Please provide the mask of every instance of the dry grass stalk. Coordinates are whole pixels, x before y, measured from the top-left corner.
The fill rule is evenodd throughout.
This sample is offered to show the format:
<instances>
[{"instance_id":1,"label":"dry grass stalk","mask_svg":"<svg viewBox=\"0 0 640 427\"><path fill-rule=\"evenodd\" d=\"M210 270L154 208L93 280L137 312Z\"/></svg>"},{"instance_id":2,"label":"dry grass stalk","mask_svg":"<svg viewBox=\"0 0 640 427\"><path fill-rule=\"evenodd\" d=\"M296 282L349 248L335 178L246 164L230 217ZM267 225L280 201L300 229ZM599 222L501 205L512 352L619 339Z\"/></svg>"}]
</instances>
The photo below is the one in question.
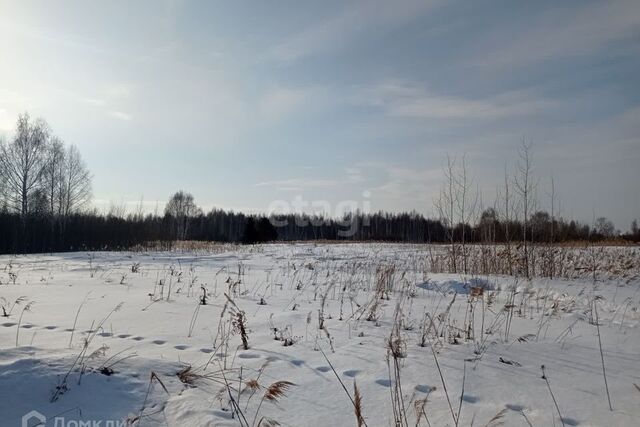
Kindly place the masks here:
<instances>
[{"instance_id":1,"label":"dry grass stalk","mask_svg":"<svg viewBox=\"0 0 640 427\"><path fill-rule=\"evenodd\" d=\"M423 399L416 400L414 403L414 409L416 413L416 420L415 427L419 426L422 419L424 417L428 427L431 427L428 417L426 413L426 405L428 401L428 393L427 396Z\"/></svg>"},{"instance_id":2,"label":"dry grass stalk","mask_svg":"<svg viewBox=\"0 0 640 427\"><path fill-rule=\"evenodd\" d=\"M16 335L15 346L18 347L19 337L19 333L21 326L22 319L25 312L30 312L33 304L33 302L30 302L24 306L19 317L19 319L17 325Z\"/></svg>"},{"instance_id":3,"label":"dry grass stalk","mask_svg":"<svg viewBox=\"0 0 640 427\"><path fill-rule=\"evenodd\" d=\"M544 379L548 388L549 392L551 396L556 409L563 427L565 427L565 423L561 413L556 399L554 395L550 386L550 383L547 376L545 372L545 366L543 365L541 366L542 374L542 379Z\"/></svg>"},{"instance_id":4,"label":"dry grass stalk","mask_svg":"<svg viewBox=\"0 0 640 427\"><path fill-rule=\"evenodd\" d=\"M484 427L495 427L500 426L505 424L504 420L503 419L508 409L504 408L494 415Z\"/></svg>"},{"instance_id":5,"label":"dry grass stalk","mask_svg":"<svg viewBox=\"0 0 640 427\"><path fill-rule=\"evenodd\" d=\"M364 427L364 419L362 411L362 398L359 389L358 389L356 380L354 378L354 411L356 418L358 427Z\"/></svg>"},{"instance_id":6,"label":"dry grass stalk","mask_svg":"<svg viewBox=\"0 0 640 427\"><path fill-rule=\"evenodd\" d=\"M260 411L262 405L265 400L273 403L277 403L280 398L284 397L289 388L295 385L294 383L287 381L277 381L270 385L266 390L259 404L253 419L252 426L260 426L264 418L263 418L256 425L256 421ZM267 420L272 424L273 420Z\"/></svg>"},{"instance_id":7,"label":"dry grass stalk","mask_svg":"<svg viewBox=\"0 0 640 427\"><path fill-rule=\"evenodd\" d=\"M435 351L431 342L429 342L430 346L436 365L443 387L452 418L455 426L458 427L458 419L457 419L453 409L449 395L444 377Z\"/></svg>"},{"instance_id":8,"label":"dry grass stalk","mask_svg":"<svg viewBox=\"0 0 640 427\"><path fill-rule=\"evenodd\" d=\"M137 416L127 418L127 425L133 425L137 422L139 424L141 419L145 416L143 413L146 408L146 406L153 384L155 380L160 385L167 395L171 395L170 394L166 387L159 377L156 373L152 371L150 375L150 378L147 390L143 404Z\"/></svg>"},{"instance_id":9,"label":"dry grass stalk","mask_svg":"<svg viewBox=\"0 0 640 427\"><path fill-rule=\"evenodd\" d=\"M354 407L354 411L356 407L356 402L347 389L344 383L336 371L334 367L324 352L319 346L318 349L322 354L340 384ZM364 427L368 427L364 418L361 420Z\"/></svg>"},{"instance_id":10,"label":"dry grass stalk","mask_svg":"<svg viewBox=\"0 0 640 427\"><path fill-rule=\"evenodd\" d=\"M21 303L26 301L28 299L24 296L19 296L11 305L4 297L0 297L0 307L2 310L2 317L10 317L11 313L15 307L16 305L20 305Z\"/></svg>"},{"instance_id":11,"label":"dry grass stalk","mask_svg":"<svg viewBox=\"0 0 640 427\"><path fill-rule=\"evenodd\" d=\"M51 398L50 401L52 403L58 400L68 389L68 378L74 370L76 366L84 364L84 360L87 358L87 354L89 347L99 330L103 330L103 326L105 323L113 314L121 309L124 303L121 302L112 309L98 324L94 329L93 324L92 325L87 336L84 340L83 347L79 354L75 358L69 369L59 381Z\"/></svg>"},{"instance_id":12,"label":"dry grass stalk","mask_svg":"<svg viewBox=\"0 0 640 427\"><path fill-rule=\"evenodd\" d=\"M248 336L248 332L246 316L245 312L238 307L228 294L224 294L227 300L230 305L231 321L234 331L240 334L242 342L242 346L244 350L249 350Z\"/></svg>"},{"instance_id":13,"label":"dry grass stalk","mask_svg":"<svg viewBox=\"0 0 640 427\"><path fill-rule=\"evenodd\" d=\"M277 402L279 398L284 397L287 391L290 387L295 385L294 383L287 381L277 381L269 386L265 392L263 398L268 401Z\"/></svg>"},{"instance_id":14,"label":"dry grass stalk","mask_svg":"<svg viewBox=\"0 0 640 427\"><path fill-rule=\"evenodd\" d=\"M597 308L597 297L593 301L593 308L595 316L595 322L597 329L599 348L603 373L605 388L608 400L608 403L610 411L613 411L609 389L607 380L605 364L604 356L602 347L602 343L599 325L599 318Z\"/></svg>"}]
</instances>

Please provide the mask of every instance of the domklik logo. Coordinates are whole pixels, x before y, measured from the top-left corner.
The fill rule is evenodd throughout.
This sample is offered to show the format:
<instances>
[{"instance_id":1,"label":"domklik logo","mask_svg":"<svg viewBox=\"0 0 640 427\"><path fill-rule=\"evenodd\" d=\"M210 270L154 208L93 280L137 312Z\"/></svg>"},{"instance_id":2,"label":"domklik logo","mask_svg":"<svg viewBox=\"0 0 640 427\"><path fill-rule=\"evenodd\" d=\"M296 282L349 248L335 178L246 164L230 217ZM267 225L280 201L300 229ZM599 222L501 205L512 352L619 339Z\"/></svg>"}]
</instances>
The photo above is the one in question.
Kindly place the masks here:
<instances>
[{"instance_id":1,"label":"domklik logo","mask_svg":"<svg viewBox=\"0 0 640 427\"><path fill-rule=\"evenodd\" d=\"M46 417L42 414L37 411L33 410L23 416L21 426L24 427L34 427L45 426L46 421Z\"/></svg>"}]
</instances>

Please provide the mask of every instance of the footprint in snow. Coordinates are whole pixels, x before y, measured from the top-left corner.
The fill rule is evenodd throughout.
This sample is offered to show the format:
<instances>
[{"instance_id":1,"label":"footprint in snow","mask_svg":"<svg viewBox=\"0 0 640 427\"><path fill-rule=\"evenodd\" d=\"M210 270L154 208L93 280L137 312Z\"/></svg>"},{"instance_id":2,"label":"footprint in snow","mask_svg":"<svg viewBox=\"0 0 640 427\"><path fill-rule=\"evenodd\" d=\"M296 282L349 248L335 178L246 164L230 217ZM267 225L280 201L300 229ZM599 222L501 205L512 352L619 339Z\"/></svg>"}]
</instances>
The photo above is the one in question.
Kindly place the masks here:
<instances>
[{"instance_id":1,"label":"footprint in snow","mask_svg":"<svg viewBox=\"0 0 640 427\"><path fill-rule=\"evenodd\" d=\"M432 387L428 385L416 385L415 388L416 391L427 394L433 392L435 389L435 387Z\"/></svg>"},{"instance_id":2,"label":"footprint in snow","mask_svg":"<svg viewBox=\"0 0 640 427\"><path fill-rule=\"evenodd\" d=\"M388 379L377 379L379 380L375 380L375 383L381 386L386 387L390 387L391 385L391 381Z\"/></svg>"},{"instance_id":3,"label":"footprint in snow","mask_svg":"<svg viewBox=\"0 0 640 427\"><path fill-rule=\"evenodd\" d=\"M34 327L34 325L30 324L27 324L20 326L25 329L30 329Z\"/></svg>"},{"instance_id":4,"label":"footprint in snow","mask_svg":"<svg viewBox=\"0 0 640 427\"><path fill-rule=\"evenodd\" d=\"M211 412L216 416L220 418L231 420L233 419L233 412L229 411L221 410L215 410Z\"/></svg>"},{"instance_id":5,"label":"footprint in snow","mask_svg":"<svg viewBox=\"0 0 640 427\"><path fill-rule=\"evenodd\" d=\"M466 394L462 396L462 400L468 403L476 403L480 400L479 397L472 395L470 395Z\"/></svg>"},{"instance_id":6,"label":"footprint in snow","mask_svg":"<svg viewBox=\"0 0 640 427\"><path fill-rule=\"evenodd\" d=\"M579 425L579 421L571 418L563 417L562 418L563 423L569 426L577 426Z\"/></svg>"},{"instance_id":7,"label":"footprint in snow","mask_svg":"<svg viewBox=\"0 0 640 427\"><path fill-rule=\"evenodd\" d=\"M351 370L347 370L343 372L343 375L349 377L354 378L359 372L360 374L360 370L353 369Z\"/></svg>"},{"instance_id":8,"label":"footprint in snow","mask_svg":"<svg viewBox=\"0 0 640 427\"><path fill-rule=\"evenodd\" d=\"M320 372L325 373L331 370L331 368L327 366L322 366L315 369Z\"/></svg>"},{"instance_id":9,"label":"footprint in snow","mask_svg":"<svg viewBox=\"0 0 640 427\"><path fill-rule=\"evenodd\" d=\"M53 330L57 329L57 326L49 325L51 326L46 326L42 328L48 330Z\"/></svg>"},{"instance_id":10,"label":"footprint in snow","mask_svg":"<svg viewBox=\"0 0 640 427\"><path fill-rule=\"evenodd\" d=\"M525 408L526 410L525 406L517 404L506 404L505 407L510 410L517 412L522 412Z\"/></svg>"},{"instance_id":11,"label":"footprint in snow","mask_svg":"<svg viewBox=\"0 0 640 427\"><path fill-rule=\"evenodd\" d=\"M158 345L162 345L166 343L166 341L162 340L153 340L152 343Z\"/></svg>"},{"instance_id":12,"label":"footprint in snow","mask_svg":"<svg viewBox=\"0 0 640 427\"><path fill-rule=\"evenodd\" d=\"M185 350L189 348L189 346L187 345L178 345L174 346L175 349L180 350Z\"/></svg>"},{"instance_id":13,"label":"footprint in snow","mask_svg":"<svg viewBox=\"0 0 640 427\"><path fill-rule=\"evenodd\" d=\"M136 341L140 341L144 340L144 337L138 336L131 338Z\"/></svg>"},{"instance_id":14,"label":"footprint in snow","mask_svg":"<svg viewBox=\"0 0 640 427\"><path fill-rule=\"evenodd\" d=\"M103 332L99 334L99 336L104 337L110 337L114 334L107 332Z\"/></svg>"},{"instance_id":15,"label":"footprint in snow","mask_svg":"<svg viewBox=\"0 0 640 427\"><path fill-rule=\"evenodd\" d=\"M5 327L11 327L16 325L16 323L8 322L7 323L3 323L2 326Z\"/></svg>"},{"instance_id":16,"label":"footprint in snow","mask_svg":"<svg viewBox=\"0 0 640 427\"><path fill-rule=\"evenodd\" d=\"M118 338L125 339L131 337L131 335L129 334L121 334L117 336Z\"/></svg>"},{"instance_id":17,"label":"footprint in snow","mask_svg":"<svg viewBox=\"0 0 640 427\"><path fill-rule=\"evenodd\" d=\"M304 360L296 359L292 360L291 359L290 363L298 367L303 365L305 362Z\"/></svg>"},{"instance_id":18,"label":"footprint in snow","mask_svg":"<svg viewBox=\"0 0 640 427\"><path fill-rule=\"evenodd\" d=\"M202 348L201 347L200 352L207 354L209 354L213 352L214 350L210 348Z\"/></svg>"},{"instance_id":19,"label":"footprint in snow","mask_svg":"<svg viewBox=\"0 0 640 427\"><path fill-rule=\"evenodd\" d=\"M260 355L252 353L242 353L238 355L238 358L245 359L255 359L260 357Z\"/></svg>"}]
</instances>

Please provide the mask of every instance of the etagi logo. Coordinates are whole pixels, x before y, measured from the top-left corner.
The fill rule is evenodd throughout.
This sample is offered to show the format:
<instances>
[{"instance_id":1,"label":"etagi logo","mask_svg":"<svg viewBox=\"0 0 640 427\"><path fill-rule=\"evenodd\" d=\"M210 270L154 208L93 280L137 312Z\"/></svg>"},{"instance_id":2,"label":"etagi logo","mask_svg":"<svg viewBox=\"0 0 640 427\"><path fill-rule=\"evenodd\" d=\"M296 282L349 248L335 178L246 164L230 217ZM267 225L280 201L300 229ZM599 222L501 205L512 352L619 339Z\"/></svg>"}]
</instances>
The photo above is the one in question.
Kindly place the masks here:
<instances>
[{"instance_id":1,"label":"etagi logo","mask_svg":"<svg viewBox=\"0 0 640 427\"><path fill-rule=\"evenodd\" d=\"M21 424L22 427L33 427L44 426L46 423L46 417L42 414L37 411L33 410L23 416Z\"/></svg>"},{"instance_id":2,"label":"etagi logo","mask_svg":"<svg viewBox=\"0 0 640 427\"><path fill-rule=\"evenodd\" d=\"M295 215L294 221L296 226L300 227L329 225L333 220L339 227L337 234L341 237L353 237L358 231L359 226L369 226L369 217L371 206L370 200L371 194L368 190L362 193L363 199L361 203L356 200L343 200L336 204L334 210L330 201L320 200L308 201L298 194L292 201L280 200L272 201L267 208L271 223L275 228L289 226L288 215ZM360 219L358 214L366 214Z\"/></svg>"}]
</instances>

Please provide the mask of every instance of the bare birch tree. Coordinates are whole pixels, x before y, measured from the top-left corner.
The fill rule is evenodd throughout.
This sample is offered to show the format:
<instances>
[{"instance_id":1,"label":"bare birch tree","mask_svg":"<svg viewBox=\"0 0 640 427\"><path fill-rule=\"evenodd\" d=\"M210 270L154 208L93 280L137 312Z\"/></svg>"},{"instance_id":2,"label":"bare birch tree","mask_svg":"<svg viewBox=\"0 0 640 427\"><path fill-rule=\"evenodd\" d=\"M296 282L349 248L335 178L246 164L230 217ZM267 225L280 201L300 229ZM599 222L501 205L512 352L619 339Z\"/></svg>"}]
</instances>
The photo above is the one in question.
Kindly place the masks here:
<instances>
[{"instance_id":1,"label":"bare birch tree","mask_svg":"<svg viewBox=\"0 0 640 427\"><path fill-rule=\"evenodd\" d=\"M466 245L467 238L466 233L467 226L473 222L475 216L478 203L478 192L472 190L473 182L469 175L466 159L466 155L463 155L459 170L457 172L456 185L456 205L459 217L459 222L462 226L461 235L461 240L463 263L463 273L468 274L468 257Z\"/></svg>"},{"instance_id":2,"label":"bare birch tree","mask_svg":"<svg viewBox=\"0 0 640 427\"><path fill-rule=\"evenodd\" d=\"M64 173L65 159L65 153L64 146L61 140L56 137L52 137L47 147L46 157L42 175L43 181L43 187L45 188L48 201L49 214L53 220L61 211L61 199L60 195L62 190L62 181Z\"/></svg>"},{"instance_id":3,"label":"bare birch tree","mask_svg":"<svg viewBox=\"0 0 640 427\"><path fill-rule=\"evenodd\" d=\"M456 201L456 191L457 185L455 169L455 160L447 154L447 163L444 168L444 183L439 193L438 198L434 201L434 205L438 213L440 219L443 224L446 235L450 245L450 270L455 273L457 272L456 251L457 253L454 232L455 227Z\"/></svg>"},{"instance_id":4,"label":"bare birch tree","mask_svg":"<svg viewBox=\"0 0 640 427\"><path fill-rule=\"evenodd\" d=\"M0 161L0 212L4 212L7 208L6 201L5 196L6 198L6 180L2 168L2 164ZM5 139L0 135L0 154L3 153L5 143Z\"/></svg>"},{"instance_id":5,"label":"bare birch tree","mask_svg":"<svg viewBox=\"0 0 640 427\"><path fill-rule=\"evenodd\" d=\"M530 246L528 240L529 230L529 220L535 204L535 183L532 176L533 170L533 159L531 149L531 144L523 140L519 152L519 158L514 182L514 186L520 200L520 208L522 216L522 230L523 268L526 278L530 277Z\"/></svg>"},{"instance_id":6,"label":"bare birch tree","mask_svg":"<svg viewBox=\"0 0 640 427\"><path fill-rule=\"evenodd\" d=\"M24 220L29 211L29 203L32 192L39 188L46 158L46 145L49 134L48 126L44 120L38 119L32 122L27 112L18 117L16 134L12 143L0 145L0 174L4 177L6 198L9 208L20 213Z\"/></svg>"},{"instance_id":7,"label":"bare birch tree","mask_svg":"<svg viewBox=\"0 0 640 427\"><path fill-rule=\"evenodd\" d=\"M505 164L504 175L504 202L502 215L504 224L504 232L505 248L508 264L509 274L513 276L513 261L511 243L511 235L510 231L512 218L513 204L511 197L509 178L507 167Z\"/></svg>"},{"instance_id":8,"label":"bare birch tree","mask_svg":"<svg viewBox=\"0 0 640 427\"><path fill-rule=\"evenodd\" d=\"M192 194L182 191L178 191L170 199L165 208L165 215L172 217L174 221L176 234L175 237L179 240L183 240L186 238L189 227L190 219L202 212L196 205Z\"/></svg>"},{"instance_id":9,"label":"bare birch tree","mask_svg":"<svg viewBox=\"0 0 640 427\"><path fill-rule=\"evenodd\" d=\"M444 169L444 183L438 197L433 203L444 226L450 246L450 270L456 274L461 266L463 271L466 275L468 268L467 261L468 257L466 245L467 239L466 232L468 224L472 222L477 210L478 200L478 192L472 189L473 182L469 175L465 156L463 155L460 165L456 165L456 159L447 155L447 162ZM462 266L459 265L457 258L460 251L462 256ZM456 236L455 229L461 227L460 235ZM458 249L458 238L461 245Z\"/></svg>"},{"instance_id":10,"label":"bare birch tree","mask_svg":"<svg viewBox=\"0 0 640 427\"><path fill-rule=\"evenodd\" d=\"M76 146L70 145L67 149L64 156L64 165L61 184L60 196L61 204L61 214L64 219L71 214L79 212L87 206L91 199L92 195L91 176Z\"/></svg>"},{"instance_id":11,"label":"bare birch tree","mask_svg":"<svg viewBox=\"0 0 640 427\"><path fill-rule=\"evenodd\" d=\"M557 199L555 184L555 179L552 173L550 180L550 191L549 195L550 199L551 221L550 227L549 246L549 275L552 280L555 275L555 253L553 245L554 245L556 237L555 235L556 217L556 197Z\"/></svg>"}]
</instances>

